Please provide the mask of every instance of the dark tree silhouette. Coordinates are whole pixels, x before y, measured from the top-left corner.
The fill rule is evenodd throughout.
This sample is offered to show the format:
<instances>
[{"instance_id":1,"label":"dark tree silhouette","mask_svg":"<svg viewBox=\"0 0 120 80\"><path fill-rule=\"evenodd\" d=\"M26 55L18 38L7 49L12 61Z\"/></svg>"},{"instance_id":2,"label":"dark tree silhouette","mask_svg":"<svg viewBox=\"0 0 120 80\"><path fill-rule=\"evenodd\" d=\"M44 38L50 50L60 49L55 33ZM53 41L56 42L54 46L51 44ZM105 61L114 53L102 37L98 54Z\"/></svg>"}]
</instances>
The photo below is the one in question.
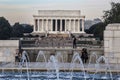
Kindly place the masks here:
<instances>
[{"instance_id":1,"label":"dark tree silhouette","mask_svg":"<svg viewBox=\"0 0 120 80\"><path fill-rule=\"evenodd\" d=\"M94 34L95 37L101 39L99 40L103 40L103 33L105 29L105 26L106 28L107 24L114 23L120 23L120 3L116 3L112 2L111 3L112 8L110 10L106 11L104 11L104 17L103 15L104 22L98 23L93 25L89 28L90 29L85 31L89 34Z\"/></svg>"},{"instance_id":2,"label":"dark tree silhouette","mask_svg":"<svg viewBox=\"0 0 120 80\"><path fill-rule=\"evenodd\" d=\"M11 35L12 29L8 21L8 19L7 21L4 17L0 17L0 39L3 40L9 39Z\"/></svg>"},{"instance_id":3,"label":"dark tree silhouette","mask_svg":"<svg viewBox=\"0 0 120 80\"><path fill-rule=\"evenodd\" d=\"M33 25L25 24L20 24L22 25L24 29L24 33L29 33L33 32Z\"/></svg>"},{"instance_id":4,"label":"dark tree silhouette","mask_svg":"<svg viewBox=\"0 0 120 80\"><path fill-rule=\"evenodd\" d=\"M23 37L24 29L24 27L18 23L15 23L13 26L12 36L15 37Z\"/></svg>"},{"instance_id":5,"label":"dark tree silhouette","mask_svg":"<svg viewBox=\"0 0 120 80\"><path fill-rule=\"evenodd\" d=\"M101 40L103 40L103 31L105 30L105 26L107 26L102 22L95 24L90 27L88 31L87 29L87 33L90 34L94 34L94 37L99 38Z\"/></svg>"},{"instance_id":6,"label":"dark tree silhouette","mask_svg":"<svg viewBox=\"0 0 120 80\"><path fill-rule=\"evenodd\" d=\"M12 37L24 37L24 33L31 33L33 30L33 26L28 24L23 24L15 23L13 26Z\"/></svg>"},{"instance_id":7,"label":"dark tree silhouette","mask_svg":"<svg viewBox=\"0 0 120 80\"><path fill-rule=\"evenodd\" d=\"M104 17L103 15L104 21L106 24L113 23L120 23L120 3L117 3L111 2L111 9L106 11L104 11Z\"/></svg>"}]
</instances>

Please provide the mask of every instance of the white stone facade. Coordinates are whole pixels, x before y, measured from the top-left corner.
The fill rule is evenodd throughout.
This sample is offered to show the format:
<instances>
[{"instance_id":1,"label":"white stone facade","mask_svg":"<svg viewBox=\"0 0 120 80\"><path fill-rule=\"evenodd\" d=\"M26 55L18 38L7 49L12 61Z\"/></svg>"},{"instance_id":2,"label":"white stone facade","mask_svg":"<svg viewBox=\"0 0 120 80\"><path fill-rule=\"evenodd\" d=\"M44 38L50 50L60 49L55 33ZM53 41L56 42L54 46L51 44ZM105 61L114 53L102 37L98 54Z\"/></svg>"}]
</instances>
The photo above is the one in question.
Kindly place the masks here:
<instances>
[{"instance_id":1,"label":"white stone facade","mask_svg":"<svg viewBox=\"0 0 120 80\"><path fill-rule=\"evenodd\" d=\"M33 18L34 16L34 32L32 33L59 33L57 32L62 33L69 33L67 32L74 33L84 33L84 24L85 16L81 16L81 14L80 10L39 10L38 13L38 15L34 15Z\"/></svg>"},{"instance_id":2,"label":"white stone facade","mask_svg":"<svg viewBox=\"0 0 120 80\"><path fill-rule=\"evenodd\" d=\"M108 60L112 63L120 63L120 24L109 24L106 28L106 30L104 32L104 53L106 57L114 57L110 59L112 60Z\"/></svg>"},{"instance_id":3,"label":"white stone facade","mask_svg":"<svg viewBox=\"0 0 120 80\"><path fill-rule=\"evenodd\" d=\"M15 57L16 49L20 48L19 47L19 40L0 40L0 62L14 62L15 61Z\"/></svg>"}]
</instances>

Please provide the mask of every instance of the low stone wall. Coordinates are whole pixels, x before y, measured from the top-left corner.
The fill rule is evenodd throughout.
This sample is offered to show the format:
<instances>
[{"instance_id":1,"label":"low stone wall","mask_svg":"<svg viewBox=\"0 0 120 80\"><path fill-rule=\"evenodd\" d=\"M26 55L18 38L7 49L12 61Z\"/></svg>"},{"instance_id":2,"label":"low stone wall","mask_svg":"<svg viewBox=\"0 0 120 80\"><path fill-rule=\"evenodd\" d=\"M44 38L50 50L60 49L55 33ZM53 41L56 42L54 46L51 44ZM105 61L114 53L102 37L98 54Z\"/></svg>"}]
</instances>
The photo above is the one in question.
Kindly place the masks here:
<instances>
[{"instance_id":1,"label":"low stone wall","mask_svg":"<svg viewBox=\"0 0 120 80\"><path fill-rule=\"evenodd\" d=\"M19 44L19 40L0 40L0 62L14 62L15 60L15 52L17 48L18 50Z\"/></svg>"},{"instance_id":2,"label":"low stone wall","mask_svg":"<svg viewBox=\"0 0 120 80\"><path fill-rule=\"evenodd\" d=\"M51 55L57 55L57 53L60 53L62 55L58 57L60 58L58 59L61 63L62 61L60 57L62 56L63 57L63 61L66 62L71 62L72 60L72 58L74 54L74 52L78 52L81 56L81 52L82 48L72 49L74 48L55 48L57 49L53 48L37 48L39 49L35 48L24 48L22 49L26 50L29 55L30 59L31 62L35 62L38 54L40 52L38 51L43 51L48 62L48 60L49 60ZM104 53L102 52L104 52L103 49L104 48L87 48L89 59L90 57L93 53L97 55L98 57L103 56ZM95 60L94 58L94 62L93 60L91 60L95 63L96 58ZM40 61L42 61L41 59Z\"/></svg>"},{"instance_id":3,"label":"low stone wall","mask_svg":"<svg viewBox=\"0 0 120 80\"><path fill-rule=\"evenodd\" d=\"M81 54L82 47L80 48L75 49L71 48L53 48L55 47L51 48L42 48L36 47L38 48L34 47L32 48L30 47L26 48L21 48L25 50L26 50L30 58L31 63L32 62L36 62L36 60L38 53L40 50L44 51L45 56L47 60L48 61L51 55L58 55L56 54L60 52L61 54L62 57L63 55L63 61L66 62L71 62L72 58L74 54L74 50L75 51ZM0 62L14 62L15 60L15 53L16 49L20 48L19 47L19 40L0 40ZM94 53L97 55L98 55L98 57L103 55L104 53L103 48L87 48L89 56L89 58L91 54ZM59 61L62 62L61 58L59 58Z\"/></svg>"}]
</instances>

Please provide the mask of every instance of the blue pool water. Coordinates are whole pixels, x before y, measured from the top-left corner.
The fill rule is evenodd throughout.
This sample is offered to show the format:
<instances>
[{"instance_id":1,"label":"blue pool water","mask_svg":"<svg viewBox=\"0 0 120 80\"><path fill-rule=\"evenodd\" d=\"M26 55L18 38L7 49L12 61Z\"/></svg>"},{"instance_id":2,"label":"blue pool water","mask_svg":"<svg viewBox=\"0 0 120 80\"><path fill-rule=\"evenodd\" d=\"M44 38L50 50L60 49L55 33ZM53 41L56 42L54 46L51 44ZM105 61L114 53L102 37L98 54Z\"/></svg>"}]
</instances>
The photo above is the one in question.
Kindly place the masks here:
<instances>
[{"instance_id":1,"label":"blue pool water","mask_svg":"<svg viewBox=\"0 0 120 80\"><path fill-rule=\"evenodd\" d=\"M15 71L11 72L0 73L0 80L57 80L57 77L55 72L37 72L35 71L29 72L29 74L25 72L13 72ZM85 80L84 77L83 73L81 72L72 72L74 73L68 72L60 72L59 75L59 80ZM93 80L94 77L94 80L112 80L112 79L111 79L109 74L105 75L106 74L94 74L96 75L92 74L87 74L86 72L86 80ZM118 79L120 76L116 74L113 74L113 79L114 80L120 80L120 79Z\"/></svg>"}]
</instances>

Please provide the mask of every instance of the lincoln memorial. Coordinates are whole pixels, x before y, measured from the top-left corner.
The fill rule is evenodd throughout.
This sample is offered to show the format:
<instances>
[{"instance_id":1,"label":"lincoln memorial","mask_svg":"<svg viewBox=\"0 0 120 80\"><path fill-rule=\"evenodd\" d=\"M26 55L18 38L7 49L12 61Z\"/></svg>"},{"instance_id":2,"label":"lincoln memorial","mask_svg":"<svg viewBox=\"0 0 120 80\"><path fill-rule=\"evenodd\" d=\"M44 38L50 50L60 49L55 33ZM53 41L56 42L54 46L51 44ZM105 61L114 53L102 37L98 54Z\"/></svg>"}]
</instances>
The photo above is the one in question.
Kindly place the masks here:
<instances>
[{"instance_id":1,"label":"lincoln memorial","mask_svg":"<svg viewBox=\"0 0 120 80\"><path fill-rule=\"evenodd\" d=\"M75 33L79 34L84 33L84 24L85 16L83 16L81 15L81 11L79 10L39 10L38 13L38 15L33 15L34 19L34 29L33 33L37 33L35 34L42 33L49 33L53 34L60 33L70 33L75 34Z\"/></svg>"}]
</instances>

